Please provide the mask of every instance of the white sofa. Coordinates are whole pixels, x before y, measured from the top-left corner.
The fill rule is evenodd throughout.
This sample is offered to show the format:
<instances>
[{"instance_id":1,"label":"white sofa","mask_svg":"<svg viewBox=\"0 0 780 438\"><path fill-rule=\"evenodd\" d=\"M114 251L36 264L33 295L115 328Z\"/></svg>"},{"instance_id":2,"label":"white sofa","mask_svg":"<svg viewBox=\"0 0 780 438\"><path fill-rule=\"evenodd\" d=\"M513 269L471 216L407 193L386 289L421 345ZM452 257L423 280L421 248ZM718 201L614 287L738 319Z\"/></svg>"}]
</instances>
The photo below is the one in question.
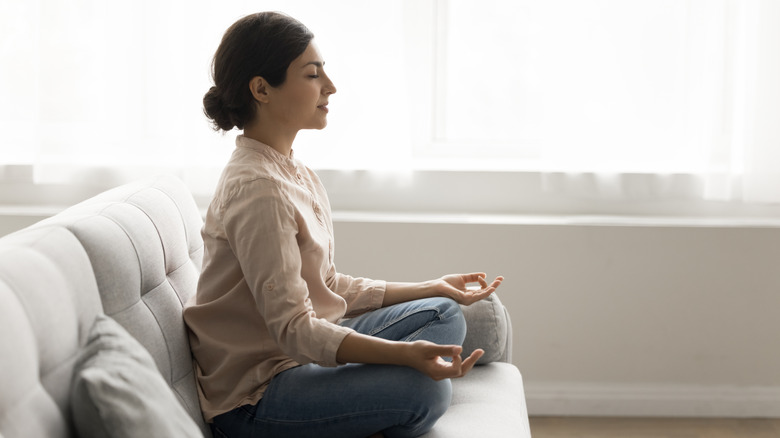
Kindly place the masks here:
<instances>
[{"instance_id":1,"label":"white sofa","mask_svg":"<svg viewBox=\"0 0 780 438\"><path fill-rule=\"evenodd\" d=\"M98 436L212 436L200 413L187 335L181 316L183 304L194 295L202 259L201 216L187 188L174 177L160 177L121 186L78 204L50 218L0 239L0 438ZM482 362L467 377L455 380L452 406L427 437L530 437L521 374L511 363L511 325L505 310L497 297L464 310L470 327L464 350L481 345L487 352Z\"/></svg>"}]
</instances>

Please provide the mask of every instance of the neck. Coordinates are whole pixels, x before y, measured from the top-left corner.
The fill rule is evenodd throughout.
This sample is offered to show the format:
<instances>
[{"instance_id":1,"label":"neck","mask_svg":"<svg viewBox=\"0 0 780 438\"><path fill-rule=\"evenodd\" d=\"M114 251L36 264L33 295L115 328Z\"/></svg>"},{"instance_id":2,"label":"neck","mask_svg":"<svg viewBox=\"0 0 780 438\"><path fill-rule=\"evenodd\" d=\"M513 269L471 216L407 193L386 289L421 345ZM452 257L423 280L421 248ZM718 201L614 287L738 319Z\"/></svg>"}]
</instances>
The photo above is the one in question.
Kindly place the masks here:
<instances>
[{"instance_id":1,"label":"neck","mask_svg":"<svg viewBox=\"0 0 780 438\"><path fill-rule=\"evenodd\" d=\"M280 129L275 129L271 126L267 126L258 122L246 126L243 133L247 137L256 140L271 147L286 157L291 156L292 146L298 131L292 131L288 132Z\"/></svg>"}]
</instances>

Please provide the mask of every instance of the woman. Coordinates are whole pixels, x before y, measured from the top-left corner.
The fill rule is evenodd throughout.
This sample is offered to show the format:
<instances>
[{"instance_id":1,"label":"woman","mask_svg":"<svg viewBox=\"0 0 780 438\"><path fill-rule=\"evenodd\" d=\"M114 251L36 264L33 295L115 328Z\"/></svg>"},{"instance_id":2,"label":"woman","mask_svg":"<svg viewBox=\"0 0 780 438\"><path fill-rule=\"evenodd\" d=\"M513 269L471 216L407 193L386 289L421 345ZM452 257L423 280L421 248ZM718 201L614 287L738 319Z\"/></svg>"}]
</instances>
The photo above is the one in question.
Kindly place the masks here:
<instances>
[{"instance_id":1,"label":"woman","mask_svg":"<svg viewBox=\"0 0 780 438\"><path fill-rule=\"evenodd\" d=\"M483 274L451 275L424 283L392 283L348 276L335 272L332 222L327 194L316 174L293 158L292 144L299 129L323 129L327 124L328 100L337 90L323 69L325 64L306 26L280 13L260 13L241 18L227 30L213 60L214 85L204 97L204 111L218 130L242 129L235 150L222 175L208 210L203 230L205 253L196 299L184 311L195 361L201 407L216 436L363 437L378 433L388 437L417 436L429 430L450 404L450 378L464 376L483 353L479 349L464 360L459 356L466 326L458 304L469 304L489 296L503 280L500 276L488 286ZM467 290L466 284L479 282L480 290Z\"/></svg>"}]
</instances>

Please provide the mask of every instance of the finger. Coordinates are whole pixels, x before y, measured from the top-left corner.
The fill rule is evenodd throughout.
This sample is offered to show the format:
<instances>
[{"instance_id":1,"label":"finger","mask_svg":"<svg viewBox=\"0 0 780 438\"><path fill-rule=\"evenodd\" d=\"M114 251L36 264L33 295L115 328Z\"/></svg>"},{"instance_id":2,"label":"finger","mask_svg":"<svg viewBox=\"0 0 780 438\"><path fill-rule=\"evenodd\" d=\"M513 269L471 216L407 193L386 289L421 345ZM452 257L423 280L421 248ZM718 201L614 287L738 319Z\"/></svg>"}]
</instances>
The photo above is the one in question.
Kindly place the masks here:
<instances>
[{"instance_id":1,"label":"finger","mask_svg":"<svg viewBox=\"0 0 780 438\"><path fill-rule=\"evenodd\" d=\"M495 289L501 284L504 279L504 276L497 276L489 286L486 280L486 274L482 273L475 273L473 274L469 274L467 278L464 275L464 279L468 282L472 283L476 281L479 283L481 289L486 289L491 287Z\"/></svg>"},{"instance_id":2,"label":"finger","mask_svg":"<svg viewBox=\"0 0 780 438\"><path fill-rule=\"evenodd\" d=\"M444 345L432 344L427 347L426 352L427 357L437 357L437 356L454 358L454 357L459 355L462 351L462 347L457 345Z\"/></svg>"},{"instance_id":3,"label":"finger","mask_svg":"<svg viewBox=\"0 0 780 438\"><path fill-rule=\"evenodd\" d=\"M451 365L456 375L459 375L461 371L462 367L462 362L463 362L461 357L460 354L458 354L454 356L453 355Z\"/></svg>"},{"instance_id":4,"label":"finger","mask_svg":"<svg viewBox=\"0 0 780 438\"><path fill-rule=\"evenodd\" d=\"M479 291L476 295L475 293L475 298L477 298L477 300L481 300L486 298L492 294L497 289L494 287L490 287L486 289L481 291Z\"/></svg>"},{"instance_id":5,"label":"finger","mask_svg":"<svg viewBox=\"0 0 780 438\"><path fill-rule=\"evenodd\" d=\"M442 376L445 376L445 378L455 378L459 377L463 375L463 361L459 353L453 357L451 362L447 364L447 367L443 372Z\"/></svg>"},{"instance_id":6,"label":"finger","mask_svg":"<svg viewBox=\"0 0 780 438\"><path fill-rule=\"evenodd\" d=\"M487 275L483 272L474 272L476 273L462 274L461 277L466 283L473 283L483 281L486 276Z\"/></svg>"},{"instance_id":7,"label":"finger","mask_svg":"<svg viewBox=\"0 0 780 438\"><path fill-rule=\"evenodd\" d=\"M441 356L437 356L435 360L431 361L425 369L425 373L435 380L440 380L450 378L456 378L461 376L462 372L462 360L460 354L452 355L452 361L449 362L444 360Z\"/></svg>"},{"instance_id":8,"label":"finger","mask_svg":"<svg viewBox=\"0 0 780 438\"><path fill-rule=\"evenodd\" d=\"M470 305L486 298L492 294L495 290L494 286L489 288L481 290L474 291L471 293L463 296L463 298L460 303L466 305Z\"/></svg>"},{"instance_id":9,"label":"finger","mask_svg":"<svg viewBox=\"0 0 780 438\"><path fill-rule=\"evenodd\" d=\"M484 354L484 350L480 349L475 349L470 356L461 363L461 376L465 376L473 367L476 363Z\"/></svg>"},{"instance_id":10,"label":"finger","mask_svg":"<svg viewBox=\"0 0 780 438\"><path fill-rule=\"evenodd\" d=\"M468 305L475 303L484 299L491 295L495 291L494 287L482 290L476 291L464 297L463 304Z\"/></svg>"}]
</instances>

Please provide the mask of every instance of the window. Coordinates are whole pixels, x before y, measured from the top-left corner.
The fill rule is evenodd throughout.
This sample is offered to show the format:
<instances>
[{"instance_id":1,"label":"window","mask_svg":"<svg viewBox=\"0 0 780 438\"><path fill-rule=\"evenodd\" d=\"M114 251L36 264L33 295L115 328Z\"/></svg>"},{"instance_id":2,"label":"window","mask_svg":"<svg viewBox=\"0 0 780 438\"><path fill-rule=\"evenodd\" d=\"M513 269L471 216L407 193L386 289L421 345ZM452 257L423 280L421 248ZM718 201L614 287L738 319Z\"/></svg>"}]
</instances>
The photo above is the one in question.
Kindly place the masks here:
<instances>
[{"instance_id":1,"label":"window","mask_svg":"<svg viewBox=\"0 0 780 438\"><path fill-rule=\"evenodd\" d=\"M709 167L707 151L718 142L725 109L721 101L727 88L724 72L726 8L722 1L640 0L583 1L579 0L523 1L480 0L478 4L473 1L439 1L437 52L436 141L444 146L432 150L434 156L443 154L450 144L463 144L465 157L477 153L496 159L514 161L514 165L593 171L690 171Z\"/></svg>"},{"instance_id":2,"label":"window","mask_svg":"<svg viewBox=\"0 0 780 438\"><path fill-rule=\"evenodd\" d=\"M239 17L258 9L286 11L312 28L339 92L332 100L327 130L299 134L295 154L321 170L466 171L463 178L484 177L496 171L538 173L537 181L561 181L560 174L576 175L555 187L577 185L583 171L605 184L602 174L693 175L698 197L726 200L780 199L770 187L780 182L780 158L771 146L780 135L780 124L771 118L780 105L779 74L780 4L765 0L434 0L320 2L315 0L264 1L260 4L235 0L215 4L174 0L143 0L118 4L87 0L66 4L53 0L11 0L0 5L0 145L0 165L33 165L38 182L78 182L107 170L114 182L160 171L177 171L199 192L208 193L232 148L233 136L212 133L201 111L201 98L210 85L209 64L224 30Z\"/></svg>"}]
</instances>

